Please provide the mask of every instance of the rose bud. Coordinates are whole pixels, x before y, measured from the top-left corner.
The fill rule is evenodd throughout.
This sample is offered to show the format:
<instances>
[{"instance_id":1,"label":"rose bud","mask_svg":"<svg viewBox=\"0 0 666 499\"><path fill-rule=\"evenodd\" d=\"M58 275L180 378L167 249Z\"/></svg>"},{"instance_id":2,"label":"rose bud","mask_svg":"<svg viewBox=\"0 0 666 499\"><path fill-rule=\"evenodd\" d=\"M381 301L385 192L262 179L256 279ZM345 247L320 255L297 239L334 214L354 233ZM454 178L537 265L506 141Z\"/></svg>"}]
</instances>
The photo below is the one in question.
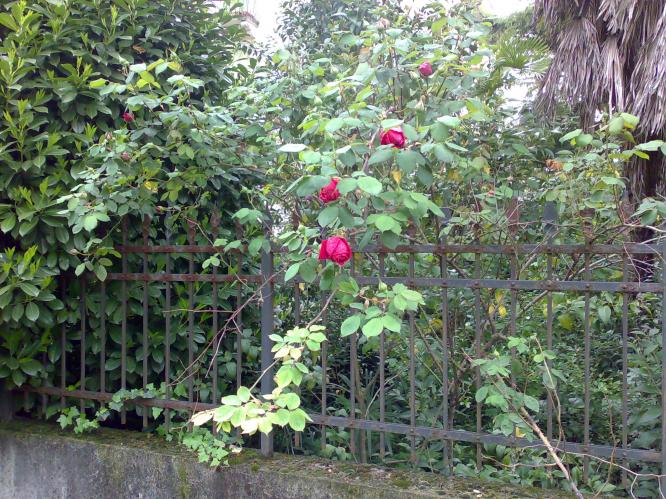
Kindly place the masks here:
<instances>
[{"instance_id":1,"label":"rose bud","mask_svg":"<svg viewBox=\"0 0 666 499\"><path fill-rule=\"evenodd\" d=\"M130 153L125 151L121 153L120 158L124 161L130 161L132 157Z\"/></svg>"},{"instance_id":2,"label":"rose bud","mask_svg":"<svg viewBox=\"0 0 666 499\"><path fill-rule=\"evenodd\" d=\"M351 259L352 255L352 250L345 238L335 236L322 241L319 254L319 260L330 260L341 266Z\"/></svg>"},{"instance_id":3,"label":"rose bud","mask_svg":"<svg viewBox=\"0 0 666 499\"><path fill-rule=\"evenodd\" d=\"M329 203L334 201L338 199L340 195L337 185L340 180L336 178L332 178L330 183L321 189L319 193L319 198L322 203Z\"/></svg>"},{"instance_id":4,"label":"rose bud","mask_svg":"<svg viewBox=\"0 0 666 499\"><path fill-rule=\"evenodd\" d=\"M380 143L383 145L388 145L390 144L397 148L401 149L405 147L406 139L402 129L398 128L394 128L382 132L380 139Z\"/></svg>"},{"instance_id":5,"label":"rose bud","mask_svg":"<svg viewBox=\"0 0 666 499\"><path fill-rule=\"evenodd\" d=\"M419 71L422 77L426 78L432 75L434 71L430 62L427 61L422 63L419 67Z\"/></svg>"},{"instance_id":6,"label":"rose bud","mask_svg":"<svg viewBox=\"0 0 666 499\"><path fill-rule=\"evenodd\" d=\"M134 117L133 113L129 112L124 112L121 116L122 120L129 124L133 122L134 121Z\"/></svg>"}]
</instances>

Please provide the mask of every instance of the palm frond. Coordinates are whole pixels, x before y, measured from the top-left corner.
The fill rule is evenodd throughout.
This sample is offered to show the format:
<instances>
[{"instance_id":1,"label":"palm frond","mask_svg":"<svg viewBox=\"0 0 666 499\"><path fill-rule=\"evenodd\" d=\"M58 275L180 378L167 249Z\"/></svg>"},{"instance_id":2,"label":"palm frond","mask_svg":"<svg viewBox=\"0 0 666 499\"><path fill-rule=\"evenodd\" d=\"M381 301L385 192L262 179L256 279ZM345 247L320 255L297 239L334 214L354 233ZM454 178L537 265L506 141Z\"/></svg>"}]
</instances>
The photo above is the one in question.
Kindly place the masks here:
<instances>
[{"instance_id":1,"label":"palm frond","mask_svg":"<svg viewBox=\"0 0 666 499\"><path fill-rule=\"evenodd\" d=\"M556 50L551 64L542 82L541 91L537 100L537 106L548 114L554 110L555 105L563 99L573 107L582 107L593 113L595 104L598 100L598 89L597 78L600 61L600 54L595 24L586 18L578 18L571 21L560 34Z\"/></svg>"},{"instance_id":2,"label":"palm frond","mask_svg":"<svg viewBox=\"0 0 666 499\"><path fill-rule=\"evenodd\" d=\"M649 39L641 47L638 51L637 58L631 77L630 93L633 101L631 107L632 113L641 118L641 130L648 134L653 134L666 129L666 5L663 5L661 15Z\"/></svg>"},{"instance_id":3,"label":"palm frond","mask_svg":"<svg viewBox=\"0 0 666 499\"><path fill-rule=\"evenodd\" d=\"M603 42L600 52L600 72L598 76L597 87L597 94L604 95L607 103L609 112L618 109L622 110L625 109L625 79L624 70L625 62L619 47L619 36L615 35L609 37Z\"/></svg>"}]
</instances>

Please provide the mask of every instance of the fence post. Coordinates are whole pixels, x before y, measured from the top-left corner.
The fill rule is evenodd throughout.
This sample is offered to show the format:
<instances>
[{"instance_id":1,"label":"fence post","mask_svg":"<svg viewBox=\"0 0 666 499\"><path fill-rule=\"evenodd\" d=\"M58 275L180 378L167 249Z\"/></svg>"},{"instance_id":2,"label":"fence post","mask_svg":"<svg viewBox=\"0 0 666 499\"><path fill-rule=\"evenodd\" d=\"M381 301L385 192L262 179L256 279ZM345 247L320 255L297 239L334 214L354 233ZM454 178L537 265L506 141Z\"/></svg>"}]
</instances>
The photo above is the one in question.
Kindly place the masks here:
<instances>
[{"instance_id":1,"label":"fence post","mask_svg":"<svg viewBox=\"0 0 666 499\"><path fill-rule=\"evenodd\" d=\"M274 311L273 288L272 276L273 272L273 254L270 250L262 253L261 260L261 317L261 367L263 376L261 382L261 394L270 394L274 388L273 377L273 371L270 367L273 362L273 354L271 350L273 345L272 341L269 336L273 333L273 315ZM271 457L273 454L273 434L266 435L261 433L261 452L264 457Z\"/></svg>"}]
</instances>

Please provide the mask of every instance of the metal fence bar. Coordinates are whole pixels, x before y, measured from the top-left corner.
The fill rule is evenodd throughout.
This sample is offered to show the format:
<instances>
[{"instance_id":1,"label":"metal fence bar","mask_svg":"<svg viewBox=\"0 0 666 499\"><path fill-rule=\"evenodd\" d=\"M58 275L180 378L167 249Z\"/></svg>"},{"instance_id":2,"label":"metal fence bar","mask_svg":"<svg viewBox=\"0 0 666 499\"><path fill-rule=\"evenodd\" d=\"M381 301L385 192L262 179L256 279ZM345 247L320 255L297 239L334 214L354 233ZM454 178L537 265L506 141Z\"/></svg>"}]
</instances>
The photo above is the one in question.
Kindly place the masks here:
<instances>
[{"instance_id":1,"label":"metal fence bar","mask_svg":"<svg viewBox=\"0 0 666 499\"><path fill-rule=\"evenodd\" d=\"M357 333L355 332L349 336L350 342L349 353L350 351L350 360L349 367L350 377L349 375L350 385L349 399L350 409L349 416L352 421L356 419L356 397L357 381L358 359L357 346L358 342ZM357 459L356 439L357 435L355 429L351 428L350 431L350 452L353 458ZM350 264L350 273L353 279L356 275L356 256L354 252L352 252Z\"/></svg>"},{"instance_id":2,"label":"metal fence bar","mask_svg":"<svg viewBox=\"0 0 666 499\"><path fill-rule=\"evenodd\" d=\"M408 315L409 321L409 401L410 423L410 428L416 427L416 385L415 362L415 314L411 310ZM416 450L416 435L412 432L410 435L410 461L414 467L417 461ZM408 259L408 272L410 280L415 278L415 257L413 253L410 253ZM413 230L409 231L413 234Z\"/></svg>"},{"instance_id":3,"label":"metal fence bar","mask_svg":"<svg viewBox=\"0 0 666 499\"><path fill-rule=\"evenodd\" d=\"M274 311L273 278L273 252L263 252L261 258L261 272L264 279L261 290L261 367L263 376L261 380L261 394L270 394L274 388L273 375L271 366L273 362L273 354L271 350L273 345L270 335L273 334L274 320L273 315ZM268 457L273 455L273 433L266 435L261 433L261 451L262 455Z\"/></svg>"},{"instance_id":4,"label":"metal fence bar","mask_svg":"<svg viewBox=\"0 0 666 499\"><path fill-rule=\"evenodd\" d=\"M442 326L441 337L443 353L442 366L442 425L444 429L449 429L449 323L449 307L448 288L442 285L440 293L441 299L441 312ZM449 475L450 471L449 455L450 449L448 440L442 439L442 456L444 473ZM448 276L448 261L446 255L439 255L440 273L440 277L445 280ZM446 212L443 225L447 225L450 214ZM446 244L446 236L443 236L441 243Z\"/></svg>"},{"instance_id":5,"label":"metal fence bar","mask_svg":"<svg viewBox=\"0 0 666 499\"><path fill-rule=\"evenodd\" d=\"M394 248L389 248L383 245L369 244L362 248L357 248L353 251L360 253L373 254L382 252L391 253L428 253L432 254L449 253L516 254L545 254L551 251L558 254L572 255L589 253L600 255L634 255L645 254L660 255L660 247L656 244L624 242L620 244L592 244L588 245L576 244L562 244L552 245L550 250L543 244L521 244L515 247L511 246L494 244L425 244L399 245ZM154 245L146 247L139 245L128 245L124 244L114 248L121 253L218 253L221 249L212 245ZM287 252L287 249L279 246L274 246L272 250L275 253ZM232 251L240 253L247 250L243 247Z\"/></svg>"},{"instance_id":6,"label":"metal fence bar","mask_svg":"<svg viewBox=\"0 0 666 499\"><path fill-rule=\"evenodd\" d=\"M475 326L474 345L476 357L480 358L482 353L481 350L481 301L480 288L474 288L474 322ZM476 402L476 432L479 433L482 431L482 414L483 404L480 402ZM476 279L480 279L481 265L481 253L476 253L474 263L474 275ZM482 467L482 446L479 441L476 446L476 466L479 471ZM474 370L475 374L475 388L477 393L481 386L481 374L480 367L476 366Z\"/></svg>"},{"instance_id":7,"label":"metal fence bar","mask_svg":"<svg viewBox=\"0 0 666 499\"><path fill-rule=\"evenodd\" d=\"M481 433L459 430L445 430L441 428L422 426L417 426L412 429L410 425L399 423L381 423L377 421L362 419L356 419L352 425L357 429L367 429L405 435L413 434L428 439L440 439L444 438L461 442L502 445L512 445L518 448L544 449L544 445L537 441L517 438L511 443L509 438L497 434ZM42 386L44 387L24 387L25 391L50 395L79 399L107 402L112 399L113 394L90 391L72 390L62 390L56 387ZM217 404L203 403L190 403L186 401L167 399L134 399L127 403L152 407L167 408L184 411L195 409L204 410L217 408ZM662 463L661 452L652 450L628 448L622 457L630 461L653 463ZM352 423L349 417L329 416L324 417L319 414L311 413L309 415L315 425L321 425L344 428L349 428ZM591 444L589 448L589 455L605 458L616 458L623 453L616 447L607 445ZM554 440L550 442L554 449L566 452L579 454L585 452L584 444Z\"/></svg>"},{"instance_id":8,"label":"metal fence bar","mask_svg":"<svg viewBox=\"0 0 666 499\"><path fill-rule=\"evenodd\" d=\"M213 343L212 360L213 364L212 371L212 390L211 399L213 403L217 403L220 399L218 391L219 365L218 357L222 340L222 336L219 332L218 309L219 290L218 283L213 282L212 287L212 297L211 301L212 313L212 333ZM217 211L214 211L210 218L211 224L211 230L212 240L218 239L220 217ZM215 277L218 273L218 265L213 265L212 272ZM213 432L217 433L217 425L213 425Z\"/></svg>"},{"instance_id":9,"label":"metal fence bar","mask_svg":"<svg viewBox=\"0 0 666 499\"><path fill-rule=\"evenodd\" d=\"M380 422L384 424L385 420L386 401L385 394L385 386L386 342L385 332L382 330L379 340L379 392L379 405ZM381 431L379 434L379 455L381 460L385 460L385 452L386 448L385 443L385 432ZM386 273L385 258L385 253L379 253L379 272L380 278L384 278Z\"/></svg>"},{"instance_id":10,"label":"metal fence bar","mask_svg":"<svg viewBox=\"0 0 666 499\"><path fill-rule=\"evenodd\" d=\"M125 391L127 384L126 385L127 368L127 321L128 317L127 302L127 284L124 280L121 284L121 311L122 315L121 324L121 389ZM127 244L128 234L128 218L123 217L121 224L123 246ZM121 257L121 267L123 274L128 272L127 254L123 253ZM124 406L121 411L121 424L126 425L126 410Z\"/></svg>"},{"instance_id":11,"label":"metal fence bar","mask_svg":"<svg viewBox=\"0 0 666 499\"><path fill-rule=\"evenodd\" d=\"M144 391L147 389L148 379L148 357L149 349L148 336L149 332L148 330L149 324L148 320L149 316L149 281L144 281L142 301L143 312L142 323L142 387ZM149 229L150 219L146 214L143 219L142 230L143 245L148 246ZM144 274L148 274L148 255L144 252L142 256L142 264ZM148 425L148 410L142 409L142 423L144 430Z\"/></svg>"},{"instance_id":12,"label":"metal fence bar","mask_svg":"<svg viewBox=\"0 0 666 499\"><path fill-rule=\"evenodd\" d=\"M85 297L86 299L86 278L84 274L80 279L81 292L80 301L80 332L81 336L80 345L80 386L82 390L85 390L86 380L86 321L87 315ZM80 412L83 413L85 409L85 405L83 400L80 401Z\"/></svg>"},{"instance_id":13,"label":"metal fence bar","mask_svg":"<svg viewBox=\"0 0 666 499\"><path fill-rule=\"evenodd\" d=\"M106 305L107 301L106 292L106 282L102 281L100 285L100 352L99 356L100 362L100 390L103 394L106 390L106 340L107 342L106 335L107 335L106 328Z\"/></svg>"},{"instance_id":14,"label":"metal fence bar","mask_svg":"<svg viewBox=\"0 0 666 499\"><path fill-rule=\"evenodd\" d=\"M195 373L199 370L194 367L194 284L191 280L188 284L188 310L187 315L188 321L187 340L188 366L187 368L189 371L187 379L188 401L192 402L194 398L194 383ZM187 237L190 245L194 245L195 233L195 229L193 223L188 222L187 231ZM194 253L188 254L188 273L194 275Z\"/></svg>"},{"instance_id":15,"label":"metal fence bar","mask_svg":"<svg viewBox=\"0 0 666 499\"><path fill-rule=\"evenodd\" d=\"M557 230L556 226L557 214L556 208L554 202L547 202L544 207L544 229L546 236L546 240L547 248L552 249L552 242ZM546 346L547 350L552 351L553 345L553 298L552 291L548 290L546 296ZM546 434L549 439L553 439L553 420L554 402L551 389L547 391L547 409ZM547 253L546 258L546 276L548 281L553 280L553 253ZM549 378L551 375L552 361L547 357L546 362Z\"/></svg>"},{"instance_id":16,"label":"metal fence bar","mask_svg":"<svg viewBox=\"0 0 666 499\"><path fill-rule=\"evenodd\" d=\"M628 322L628 310L629 298L626 292L622 294L622 387L621 416L622 426L621 430L622 448L625 452L628 445L628 335L629 331ZM623 280L628 280L628 262L626 257L623 257ZM622 469L621 474L623 487L627 487L627 474L625 469ZM629 464L625 459L622 463L626 468Z\"/></svg>"},{"instance_id":17,"label":"metal fence bar","mask_svg":"<svg viewBox=\"0 0 666 499\"><path fill-rule=\"evenodd\" d=\"M61 347L60 370L60 385L61 393L64 393L66 389L66 376L67 372L66 369L66 326L63 321L61 328ZM61 300L65 308L65 310L67 306L65 289L66 291L66 288L64 277L61 281ZM66 401L65 396L61 394L60 399L60 406L61 410L65 408Z\"/></svg>"},{"instance_id":18,"label":"metal fence bar","mask_svg":"<svg viewBox=\"0 0 666 499\"><path fill-rule=\"evenodd\" d=\"M171 380L171 329L171 319L172 315L171 308L171 282L167 281L165 283L165 336L164 352L165 358L165 368L164 377L166 398L171 399L171 388L170 384ZM171 425L171 412L169 408L165 408L165 426L167 433L170 429ZM167 253L165 257L165 269L166 273L171 273L171 254ZM168 220L165 220L166 230L165 237L168 245L171 238L171 232L168 225Z\"/></svg>"},{"instance_id":19,"label":"metal fence bar","mask_svg":"<svg viewBox=\"0 0 666 499\"><path fill-rule=\"evenodd\" d=\"M591 394L590 390L591 374L591 321L590 308L591 296L589 290L584 293L584 445L587 448L590 444L590 414ZM583 217L583 232L587 243L589 244L592 238L591 229L591 210L585 208L581 214ZM590 281L591 277L590 258L592 253L584 253L584 277L586 281ZM590 464L589 457L585 456L583 459L583 479L586 483L589 479L589 474Z\"/></svg>"}]
</instances>

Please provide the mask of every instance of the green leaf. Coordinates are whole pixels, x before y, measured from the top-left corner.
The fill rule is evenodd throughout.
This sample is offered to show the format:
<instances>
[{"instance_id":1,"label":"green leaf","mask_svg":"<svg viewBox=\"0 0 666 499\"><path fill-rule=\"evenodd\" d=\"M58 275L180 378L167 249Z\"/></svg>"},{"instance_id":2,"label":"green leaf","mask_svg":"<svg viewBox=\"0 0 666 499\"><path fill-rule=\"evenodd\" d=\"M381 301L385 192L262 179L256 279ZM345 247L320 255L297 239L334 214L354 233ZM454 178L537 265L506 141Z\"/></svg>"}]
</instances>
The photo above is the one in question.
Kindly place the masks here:
<instances>
[{"instance_id":1,"label":"green leaf","mask_svg":"<svg viewBox=\"0 0 666 499\"><path fill-rule=\"evenodd\" d=\"M298 410L290 413L289 420L289 425L293 430L298 431L303 431L305 427L305 415L302 410Z\"/></svg>"},{"instance_id":2,"label":"green leaf","mask_svg":"<svg viewBox=\"0 0 666 499\"><path fill-rule=\"evenodd\" d=\"M400 168L405 174L409 174L415 170L417 166L425 164L425 158L418 152L414 150L403 150L398 153L397 158L397 162Z\"/></svg>"},{"instance_id":3,"label":"green leaf","mask_svg":"<svg viewBox=\"0 0 666 499\"><path fill-rule=\"evenodd\" d=\"M12 213L10 213L2 222L0 225L0 229L4 233L11 231L14 227L16 223L16 216Z\"/></svg>"},{"instance_id":4,"label":"green leaf","mask_svg":"<svg viewBox=\"0 0 666 499\"><path fill-rule=\"evenodd\" d=\"M383 317L383 327L391 331L396 332L400 332L402 323L398 318L390 314L388 314Z\"/></svg>"},{"instance_id":5,"label":"green leaf","mask_svg":"<svg viewBox=\"0 0 666 499\"><path fill-rule=\"evenodd\" d=\"M368 161L368 165L372 165L384 162L389 160L393 158L395 148L382 148L384 149L379 149L372 154Z\"/></svg>"},{"instance_id":6,"label":"green leaf","mask_svg":"<svg viewBox=\"0 0 666 499\"><path fill-rule=\"evenodd\" d=\"M87 215L84 217L83 224L84 228L88 231L92 231L93 230L97 227L98 221L97 217L96 216L91 214L92 215Z\"/></svg>"},{"instance_id":7,"label":"green leaf","mask_svg":"<svg viewBox=\"0 0 666 499\"><path fill-rule=\"evenodd\" d=\"M292 153L297 153L302 151L306 149L308 147L304 144L285 144L278 149L279 152Z\"/></svg>"},{"instance_id":8,"label":"green leaf","mask_svg":"<svg viewBox=\"0 0 666 499\"><path fill-rule=\"evenodd\" d=\"M28 320L33 321L33 322L37 320L39 316L39 307L33 302L29 302L26 307L25 310L25 315Z\"/></svg>"},{"instance_id":9,"label":"green leaf","mask_svg":"<svg viewBox=\"0 0 666 499\"><path fill-rule=\"evenodd\" d=\"M449 127L454 128L459 126L461 122L459 118L451 116L443 116L438 118L437 117L437 121Z\"/></svg>"},{"instance_id":10,"label":"green leaf","mask_svg":"<svg viewBox=\"0 0 666 499\"><path fill-rule=\"evenodd\" d=\"M37 376L42 369L42 365L38 361L34 359L21 359L19 362L19 366L24 373L30 376Z\"/></svg>"},{"instance_id":11,"label":"green leaf","mask_svg":"<svg viewBox=\"0 0 666 499\"><path fill-rule=\"evenodd\" d=\"M367 337L373 337L377 336L381 333L384 328L384 324L383 317L376 317L367 322L362 328L363 334Z\"/></svg>"},{"instance_id":12,"label":"green leaf","mask_svg":"<svg viewBox=\"0 0 666 499\"><path fill-rule=\"evenodd\" d=\"M328 206L320 212L318 218L318 222L322 227L326 227L334 222L338 217L338 206Z\"/></svg>"},{"instance_id":13,"label":"green leaf","mask_svg":"<svg viewBox=\"0 0 666 499\"><path fill-rule=\"evenodd\" d=\"M361 317L358 313L349 317L342 322L341 329L341 336L344 337L348 336L356 332L360 326L361 322Z\"/></svg>"},{"instance_id":14,"label":"green leaf","mask_svg":"<svg viewBox=\"0 0 666 499\"><path fill-rule=\"evenodd\" d=\"M382 191L382 186L381 182L374 178L369 176L360 177L357 181L358 183L358 187L365 192L372 195L379 195Z\"/></svg>"},{"instance_id":15,"label":"green leaf","mask_svg":"<svg viewBox=\"0 0 666 499\"><path fill-rule=\"evenodd\" d=\"M337 185L338 190L342 196L350 192L351 192L357 188L357 180L353 178L342 178Z\"/></svg>"},{"instance_id":16,"label":"green leaf","mask_svg":"<svg viewBox=\"0 0 666 499\"><path fill-rule=\"evenodd\" d=\"M582 129L576 129L566 134L562 137L559 139L560 143L564 143L565 142L573 139L577 137L582 133Z\"/></svg>"},{"instance_id":17,"label":"green leaf","mask_svg":"<svg viewBox=\"0 0 666 499\"><path fill-rule=\"evenodd\" d=\"M528 395L524 395L523 399L524 401L525 406L529 409L534 412L539 412L539 403L537 399Z\"/></svg>"},{"instance_id":18,"label":"green leaf","mask_svg":"<svg viewBox=\"0 0 666 499\"><path fill-rule=\"evenodd\" d=\"M255 238L250 242L248 246L248 250L251 255L255 256L258 254L262 247L265 240L263 237L258 237L256 238Z\"/></svg>"},{"instance_id":19,"label":"green leaf","mask_svg":"<svg viewBox=\"0 0 666 499\"><path fill-rule=\"evenodd\" d=\"M107 82L105 79L101 78L100 78L93 81L89 84L91 88L98 88L104 86Z\"/></svg>"},{"instance_id":20,"label":"green leaf","mask_svg":"<svg viewBox=\"0 0 666 499\"><path fill-rule=\"evenodd\" d=\"M248 401L251 397L251 393L249 389L245 386L241 386L237 391L237 396L240 400L240 401L244 403Z\"/></svg>"},{"instance_id":21,"label":"green leaf","mask_svg":"<svg viewBox=\"0 0 666 499\"><path fill-rule=\"evenodd\" d=\"M618 116L610 120L608 127L609 133L614 135L618 134L622 132L624 128L624 119L620 116Z\"/></svg>"},{"instance_id":22,"label":"green leaf","mask_svg":"<svg viewBox=\"0 0 666 499\"><path fill-rule=\"evenodd\" d=\"M287 282L293 278L297 275L301 264L300 262L291 265L287 270L284 277L285 282Z\"/></svg>"}]
</instances>

